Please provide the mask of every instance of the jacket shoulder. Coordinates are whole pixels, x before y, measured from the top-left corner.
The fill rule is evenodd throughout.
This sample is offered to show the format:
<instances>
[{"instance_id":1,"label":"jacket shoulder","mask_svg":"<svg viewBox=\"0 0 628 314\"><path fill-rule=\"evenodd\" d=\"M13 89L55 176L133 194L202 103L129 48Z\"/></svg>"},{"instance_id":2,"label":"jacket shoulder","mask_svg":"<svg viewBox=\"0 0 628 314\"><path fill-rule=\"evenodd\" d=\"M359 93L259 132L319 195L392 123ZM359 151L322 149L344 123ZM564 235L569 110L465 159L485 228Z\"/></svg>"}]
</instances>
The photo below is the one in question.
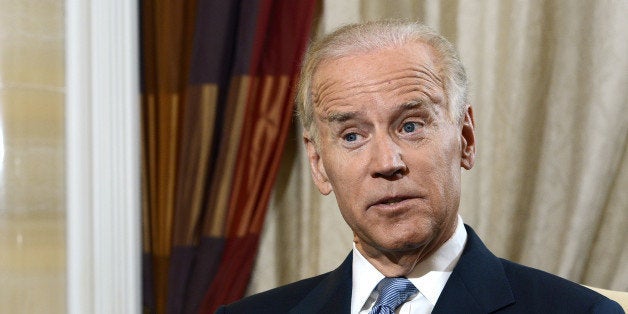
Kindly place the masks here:
<instances>
[{"instance_id":1,"label":"jacket shoulder","mask_svg":"<svg viewBox=\"0 0 628 314\"><path fill-rule=\"evenodd\" d=\"M331 313L346 312L350 309L352 266L352 254L349 254L339 267L330 272L306 279L250 296L218 309L217 313L290 313Z\"/></svg>"},{"instance_id":2,"label":"jacket shoulder","mask_svg":"<svg viewBox=\"0 0 628 314\"><path fill-rule=\"evenodd\" d=\"M220 308L216 313L286 313L297 304L313 289L330 274L328 273L305 279L246 297L240 300Z\"/></svg>"},{"instance_id":3,"label":"jacket shoulder","mask_svg":"<svg viewBox=\"0 0 628 314\"><path fill-rule=\"evenodd\" d=\"M618 303L584 286L541 270L529 267L509 261L504 259L500 259L511 286L516 302L520 305L524 305L528 312L535 313L624 313Z\"/></svg>"}]
</instances>

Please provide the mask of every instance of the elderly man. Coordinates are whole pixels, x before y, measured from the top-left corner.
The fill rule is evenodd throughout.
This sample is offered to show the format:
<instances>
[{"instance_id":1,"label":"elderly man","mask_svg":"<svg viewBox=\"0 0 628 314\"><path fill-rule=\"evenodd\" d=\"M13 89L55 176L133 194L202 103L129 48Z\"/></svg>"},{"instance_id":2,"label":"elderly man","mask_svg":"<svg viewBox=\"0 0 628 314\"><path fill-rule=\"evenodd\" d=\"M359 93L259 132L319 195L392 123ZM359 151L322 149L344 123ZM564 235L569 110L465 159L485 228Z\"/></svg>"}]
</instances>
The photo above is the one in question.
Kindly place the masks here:
<instances>
[{"instance_id":1,"label":"elderly man","mask_svg":"<svg viewBox=\"0 0 628 314\"><path fill-rule=\"evenodd\" d=\"M467 81L464 69L452 45L442 37L419 23L386 21L346 26L312 44L307 53L299 84L298 113L304 127L304 140L314 182L322 194L334 193L343 217L354 233L354 249L342 265L332 272L252 296L220 309L218 313L525 313L622 313L618 304L584 287L552 275L495 257L458 215L461 169L472 169L475 156L475 140L473 112L467 98Z\"/></svg>"}]
</instances>

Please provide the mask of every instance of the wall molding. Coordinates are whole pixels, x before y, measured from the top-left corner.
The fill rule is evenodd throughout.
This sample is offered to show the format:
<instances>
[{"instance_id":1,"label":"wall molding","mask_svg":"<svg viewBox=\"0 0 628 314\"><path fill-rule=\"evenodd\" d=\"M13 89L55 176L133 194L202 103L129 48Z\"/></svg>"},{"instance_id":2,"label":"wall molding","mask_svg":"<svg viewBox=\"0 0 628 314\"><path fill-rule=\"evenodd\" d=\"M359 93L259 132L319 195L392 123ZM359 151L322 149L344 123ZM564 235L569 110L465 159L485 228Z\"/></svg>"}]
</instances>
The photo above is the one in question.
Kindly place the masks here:
<instances>
[{"instance_id":1,"label":"wall molding","mask_svg":"<svg viewBox=\"0 0 628 314\"><path fill-rule=\"evenodd\" d=\"M140 156L139 51L139 15L137 2L125 0L97 1L66 0L66 78L67 90L66 105L67 233L68 313L141 313L141 254L140 219L141 215Z\"/></svg>"}]
</instances>

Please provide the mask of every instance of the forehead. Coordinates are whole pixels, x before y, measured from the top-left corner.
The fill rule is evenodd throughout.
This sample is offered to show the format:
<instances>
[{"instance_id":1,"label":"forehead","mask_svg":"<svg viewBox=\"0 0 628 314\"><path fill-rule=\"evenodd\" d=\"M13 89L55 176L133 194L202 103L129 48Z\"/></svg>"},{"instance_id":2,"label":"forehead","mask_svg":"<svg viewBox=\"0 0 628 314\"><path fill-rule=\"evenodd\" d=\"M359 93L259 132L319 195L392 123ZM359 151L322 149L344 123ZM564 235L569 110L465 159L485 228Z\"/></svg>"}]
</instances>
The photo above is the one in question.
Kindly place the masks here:
<instances>
[{"instance_id":1,"label":"forehead","mask_svg":"<svg viewBox=\"0 0 628 314\"><path fill-rule=\"evenodd\" d=\"M437 60L430 46L420 42L412 42L396 47L388 47L366 52L359 52L355 54L335 59L323 60L319 65L314 75L312 85L312 94L316 112L323 115L327 112L349 104L379 102L398 102L398 106L404 103L418 100L425 103L441 103L443 99L443 84L439 74Z\"/></svg>"}]
</instances>

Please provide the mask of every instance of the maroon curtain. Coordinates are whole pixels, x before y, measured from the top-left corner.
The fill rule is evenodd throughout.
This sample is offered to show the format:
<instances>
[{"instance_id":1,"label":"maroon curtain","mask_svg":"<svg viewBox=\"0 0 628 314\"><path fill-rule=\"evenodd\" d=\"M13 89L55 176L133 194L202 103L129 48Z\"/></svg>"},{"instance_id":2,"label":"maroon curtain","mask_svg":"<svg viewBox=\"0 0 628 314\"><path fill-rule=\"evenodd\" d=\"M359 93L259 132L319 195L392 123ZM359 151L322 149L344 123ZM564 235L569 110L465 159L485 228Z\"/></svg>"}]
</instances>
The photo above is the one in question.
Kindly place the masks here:
<instances>
[{"instance_id":1,"label":"maroon curtain","mask_svg":"<svg viewBox=\"0 0 628 314\"><path fill-rule=\"evenodd\" d=\"M309 36L316 1L270 0L214 0L180 1L172 0L160 2L142 1L142 64L144 124L144 276L144 304L146 312L167 313L212 313L218 305L230 302L242 297L249 281L270 194L278 169L284 144L292 118L294 92L293 87L303 51Z\"/></svg>"}]
</instances>

